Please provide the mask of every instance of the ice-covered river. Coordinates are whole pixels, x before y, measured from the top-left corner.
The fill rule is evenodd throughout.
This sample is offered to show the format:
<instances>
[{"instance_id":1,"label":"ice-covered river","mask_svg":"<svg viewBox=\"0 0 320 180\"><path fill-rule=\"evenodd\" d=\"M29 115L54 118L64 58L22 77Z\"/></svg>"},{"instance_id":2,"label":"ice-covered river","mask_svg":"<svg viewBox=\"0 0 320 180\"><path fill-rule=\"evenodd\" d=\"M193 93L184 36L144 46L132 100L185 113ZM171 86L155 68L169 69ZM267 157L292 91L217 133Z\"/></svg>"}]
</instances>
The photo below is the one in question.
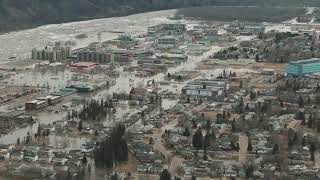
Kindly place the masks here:
<instances>
[{"instance_id":1,"label":"ice-covered river","mask_svg":"<svg viewBox=\"0 0 320 180\"><path fill-rule=\"evenodd\" d=\"M72 40L76 42L76 48L83 47L89 44L89 43L97 41L97 34L101 31L101 40L109 40L118 36L118 34L109 31L119 31L128 33L141 32L145 32L149 26L172 21L167 18L173 15L177 10L166 10L164 11L159 11L139 14L122 17L105 18L86 21L75 22L60 24L54 24L41 26L37 28L8 33L6 34L0 35L0 62L7 61L9 57L17 57L17 59L24 59L28 57L33 47L34 48L44 48L49 42L60 41L65 41ZM76 39L75 36L80 34L87 34L89 38L80 39Z\"/></svg>"}]
</instances>

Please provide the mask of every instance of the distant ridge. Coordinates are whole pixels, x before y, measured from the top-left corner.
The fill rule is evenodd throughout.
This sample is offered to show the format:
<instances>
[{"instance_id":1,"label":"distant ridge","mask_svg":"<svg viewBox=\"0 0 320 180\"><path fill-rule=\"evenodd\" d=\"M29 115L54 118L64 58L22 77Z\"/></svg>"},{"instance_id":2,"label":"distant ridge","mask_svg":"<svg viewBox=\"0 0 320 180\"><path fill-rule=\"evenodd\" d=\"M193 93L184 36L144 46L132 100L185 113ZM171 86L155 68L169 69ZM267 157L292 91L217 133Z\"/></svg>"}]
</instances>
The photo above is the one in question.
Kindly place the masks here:
<instances>
[{"instance_id":1,"label":"distant ridge","mask_svg":"<svg viewBox=\"0 0 320 180\"><path fill-rule=\"evenodd\" d=\"M320 0L0 0L0 32L8 32L8 31L24 29L46 24L58 23L84 20L107 17L122 16L151 11L186 7L211 5L218 6L293 6L297 7L310 6L320 6Z\"/></svg>"}]
</instances>

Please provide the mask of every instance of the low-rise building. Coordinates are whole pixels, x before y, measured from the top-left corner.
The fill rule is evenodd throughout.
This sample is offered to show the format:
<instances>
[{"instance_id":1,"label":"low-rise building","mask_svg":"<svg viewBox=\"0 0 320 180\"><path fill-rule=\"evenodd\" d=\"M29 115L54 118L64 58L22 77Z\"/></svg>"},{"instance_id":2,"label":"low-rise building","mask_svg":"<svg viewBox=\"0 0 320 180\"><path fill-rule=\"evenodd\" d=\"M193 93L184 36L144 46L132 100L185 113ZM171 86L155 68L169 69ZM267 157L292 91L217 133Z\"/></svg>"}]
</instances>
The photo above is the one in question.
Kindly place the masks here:
<instances>
[{"instance_id":1,"label":"low-rise building","mask_svg":"<svg viewBox=\"0 0 320 180\"><path fill-rule=\"evenodd\" d=\"M148 35L149 33L149 32L153 32L168 31L185 31L187 28L186 24L177 24L179 23L175 24L174 23L172 24L161 24L149 27L148 28Z\"/></svg>"},{"instance_id":2,"label":"low-rise building","mask_svg":"<svg viewBox=\"0 0 320 180\"><path fill-rule=\"evenodd\" d=\"M214 97L220 95L226 90L228 89L229 85L228 86L228 81L224 80L215 79L211 80L206 79L202 79L189 83L183 88L182 89L182 93L189 96L211 97Z\"/></svg>"},{"instance_id":3,"label":"low-rise building","mask_svg":"<svg viewBox=\"0 0 320 180\"><path fill-rule=\"evenodd\" d=\"M172 36L162 36L164 37L160 37L157 41L156 39L156 45L157 43L158 47L174 47L176 46L178 41L176 37Z\"/></svg>"},{"instance_id":4,"label":"low-rise building","mask_svg":"<svg viewBox=\"0 0 320 180\"><path fill-rule=\"evenodd\" d=\"M25 107L26 110L37 110L45 108L48 106L49 106L49 105L48 101L42 100L32 100L34 101L26 102Z\"/></svg>"},{"instance_id":5,"label":"low-rise building","mask_svg":"<svg viewBox=\"0 0 320 180\"><path fill-rule=\"evenodd\" d=\"M287 71L288 76L299 77L301 77L308 74L312 74L315 73L320 72L320 59L318 58L314 58L310 59L296 61L293 61L289 62L288 66Z\"/></svg>"}]
</instances>

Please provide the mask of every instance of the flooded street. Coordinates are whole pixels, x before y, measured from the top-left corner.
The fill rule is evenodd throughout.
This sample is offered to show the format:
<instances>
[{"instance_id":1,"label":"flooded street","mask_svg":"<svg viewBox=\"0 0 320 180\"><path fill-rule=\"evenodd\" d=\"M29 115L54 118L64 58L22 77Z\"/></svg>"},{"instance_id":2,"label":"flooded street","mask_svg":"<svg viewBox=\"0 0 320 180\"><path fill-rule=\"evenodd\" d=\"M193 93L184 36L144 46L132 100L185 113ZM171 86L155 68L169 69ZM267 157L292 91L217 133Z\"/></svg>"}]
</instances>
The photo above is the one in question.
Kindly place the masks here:
<instances>
[{"instance_id":1,"label":"flooded street","mask_svg":"<svg viewBox=\"0 0 320 180\"><path fill-rule=\"evenodd\" d=\"M44 48L49 42L60 41L73 41L77 44L72 49L80 48L86 46L90 43L97 41L97 34L101 31L101 39L104 41L116 38L119 34L113 32L137 33L146 32L147 27L158 24L172 22L173 21L166 18L174 14L175 10L162 11L139 14L124 17L106 18L87 21L47 25L32 29L8 33L0 36L0 42L7 42L5 43L0 43L0 63L6 63L9 57L17 57L17 60L26 59L30 58L30 53L33 48ZM40 87L50 87L50 93L64 87L72 77L73 73L68 70L60 70L44 72L34 70L15 75L5 81L1 81L1 84L14 85L26 85ZM121 89L122 92L128 92L132 88L128 80L134 78L133 75L127 72L122 72L117 81L116 85L107 90L100 91L92 98L99 99L112 95L112 92L117 92ZM36 132L39 123L20 129L15 130L9 134L0 137L0 144L10 144L15 143L18 137L23 138L29 132ZM66 112L55 113L53 112L43 111L36 114L35 118L42 124L49 124L61 119L66 116ZM120 107L114 118L120 118L125 114L134 110L127 107ZM144 84L149 80L137 78L134 82L136 87L139 84ZM149 79L161 80L166 75L160 74ZM80 34L86 34L88 38L78 39L74 37ZM8 106L2 107L2 109L11 108Z\"/></svg>"},{"instance_id":2,"label":"flooded street","mask_svg":"<svg viewBox=\"0 0 320 180\"><path fill-rule=\"evenodd\" d=\"M181 94L181 89L194 79L218 77L223 71L223 69L202 70L196 69L198 63L208 58L210 55L223 49L225 47L213 46L201 55L189 55L187 61L183 62L179 65L168 67L167 71L162 72L155 75L142 78L135 76L136 72L132 72L124 71L124 67L116 67L120 77L114 78L115 84L107 88L103 88L91 93L76 93L65 97L67 102L72 102L73 106L67 110L60 105L54 105L61 108L48 108L41 111L30 112L26 113L33 116L37 122L26 127L14 130L7 134L0 137L0 144L16 144L18 138L22 140L29 134L32 136L37 133L39 125L48 125L57 122L64 124L69 110L79 110L83 107L84 101L75 103L72 99L77 98L88 100L92 98L99 101L112 98L113 93L128 93L134 87L141 87L146 88L149 92L149 83L154 81L158 90L176 95ZM96 34L103 28L102 37L103 41L113 39L119 35L107 31L120 31L123 29L129 33L145 31L147 27L153 25L172 21L165 18L175 12L173 11L162 11L157 12L118 18L109 18L83 22L69 23L61 25L53 25L43 26L35 29L11 33L0 36L0 40L24 38L23 43L17 44L19 42L9 41L9 43L17 47L6 50L0 46L0 57L6 58L11 54L24 54L23 59L27 57L32 48L45 46L47 42L62 40L69 40L76 41L77 45L73 48L81 48L97 40ZM73 83L74 77L77 73L68 68L50 67L41 69L32 69L25 72L19 72L1 83L7 85L24 85L44 88L48 94L63 88L68 84ZM81 149L83 144L92 142L92 139L85 136L80 136L79 131L71 133L55 130L38 145L46 144L50 147L57 149ZM93 122L85 122L86 127L91 127L101 123L105 127L112 127L116 122L123 121L131 114L137 113L141 107L137 106L128 106L127 102L119 102L116 106L116 113L109 113L106 117ZM185 71L197 71L200 73L191 78L180 82L172 80L169 84L163 85L159 83L165 81L168 73L173 74ZM161 109L166 110L173 108L178 102L178 98L162 98L161 108L157 108L145 117L151 118L157 115ZM90 171L86 168L86 174L88 179L96 179L95 174L95 167L91 165ZM102 74L85 74L91 79L104 78ZM88 34L88 38L79 40L73 37L82 33ZM32 36L36 35L41 36L30 46L24 44L33 41ZM10 104L1 106L0 110L4 111L14 105ZM160 133L157 139L161 139ZM140 119L137 124L142 123ZM184 53L189 54L188 50ZM172 166L178 166L179 163Z\"/></svg>"},{"instance_id":3,"label":"flooded street","mask_svg":"<svg viewBox=\"0 0 320 180\"><path fill-rule=\"evenodd\" d=\"M95 93L92 98L100 100L112 96L113 92L129 92L133 86L134 87L145 86L149 80L153 80L157 83L163 80L167 74L165 73L160 73L154 76L145 78L140 78L136 77L130 72L121 72L120 77L116 79L116 84L108 89L102 90ZM22 82L26 82L30 85L42 85L44 84L54 88L55 89L60 88L69 80L72 75L69 70L66 69L65 71L53 72L47 72L47 74L42 72L29 72L27 77L19 74L17 74L12 82L18 83L15 81ZM168 69L168 73L172 73L185 70L191 71L195 69L197 63L208 57L208 56L214 52L219 51L222 47L213 46L211 50L207 52L200 56L189 56L189 60L176 67L172 67ZM25 128L14 131L9 134L0 137L0 144L11 144L16 143L17 138L20 137L20 139L27 135L28 131L32 134L37 131L38 123L34 124ZM67 114L64 110L59 113L51 112L45 110L41 112L36 113L34 117L38 120L40 124L48 124L64 119ZM110 123L118 121L122 119L125 114L135 112L136 108L131 108L127 106L118 107L117 113L113 116L106 117L107 121L102 124L111 125ZM173 83L170 85L165 85L159 86L163 90L167 90L171 92L180 94L182 88L185 84L191 80L180 83ZM164 99L163 103L162 105L164 109L168 109L174 106L177 102L177 100L172 100ZM75 148L80 146L83 142L80 140L74 140L74 138L71 138L69 143L70 147ZM60 137L53 137L49 139L51 145L58 144L59 139L62 140ZM60 78L56 80L49 78L53 76ZM88 96L84 95L78 94L80 96ZM131 79L134 84L130 83Z\"/></svg>"},{"instance_id":4,"label":"flooded street","mask_svg":"<svg viewBox=\"0 0 320 180\"><path fill-rule=\"evenodd\" d=\"M320 66L320 32L313 30L320 24L314 24L319 8L307 8L307 13L281 23L275 21L256 22L234 18L232 22L204 20L209 17L194 18L177 10L166 10L132 15L124 17L105 18L86 21L46 25L35 28L0 35L0 179L104 180L109 179L157 179L169 176L179 179L266 179L315 179L320 177L319 160L319 139L320 125L316 106L319 102L319 68L310 68ZM287 15L302 9L286 9Z\"/></svg>"},{"instance_id":5,"label":"flooded street","mask_svg":"<svg viewBox=\"0 0 320 180\"><path fill-rule=\"evenodd\" d=\"M151 77L140 78L134 76L134 73L120 70L120 75L116 80L116 84L108 89L99 90L93 94L88 95L86 94L77 94L78 97L91 98L99 100L111 97L114 92L121 93L128 93L132 87L142 87L146 86L148 82L153 80L157 83L164 80L168 72L172 74L181 71L194 71L198 63L206 58L210 55L222 49L224 47L213 46L210 50L202 55L196 56L189 56L188 61L184 62L178 66L174 67L170 67L166 73L160 73ZM64 87L66 83L70 81L74 73L67 68L62 70L53 70L46 72L38 72L35 70L25 73L17 74L8 80L7 84L25 84L27 85L49 87L48 91L52 92ZM0 136L0 144L15 144L18 138L23 139L28 133L32 134L36 132L39 124L51 124L54 122L65 119L68 113L64 110L58 113L51 111L45 110L38 113L32 114L39 122L27 127L13 131L6 135ZM113 122L117 122L122 120L124 115L130 113L134 113L137 109L136 107L132 108L124 105L117 108L117 112L113 115L109 115L103 123L106 126L112 126ZM64 139L51 134L50 139L50 144L53 146L60 144L66 144L70 147L74 148L78 148L86 141L83 139L78 139L70 137ZM161 90L171 92L175 94L180 94L182 87L192 80L192 79L182 82L173 82L169 85L158 85ZM201 70L201 75L195 78L209 78L216 77L223 72L223 69L217 69L213 70ZM177 100L164 99L162 105L162 109L168 109L174 106L177 102ZM80 105L78 109L83 106ZM1 108L4 109L6 105ZM67 143L63 142L67 140Z\"/></svg>"}]
</instances>

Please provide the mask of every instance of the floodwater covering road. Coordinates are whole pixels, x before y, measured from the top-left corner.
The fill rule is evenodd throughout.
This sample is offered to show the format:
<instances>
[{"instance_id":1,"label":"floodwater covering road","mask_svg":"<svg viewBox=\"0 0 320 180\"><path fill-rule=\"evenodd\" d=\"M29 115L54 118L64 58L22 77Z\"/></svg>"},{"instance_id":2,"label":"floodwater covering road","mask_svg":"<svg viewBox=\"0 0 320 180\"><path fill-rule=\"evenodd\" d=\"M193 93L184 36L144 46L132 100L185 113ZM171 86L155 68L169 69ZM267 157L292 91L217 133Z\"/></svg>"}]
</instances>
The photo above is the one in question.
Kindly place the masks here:
<instances>
[{"instance_id":1,"label":"floodwater covering road","mask_svg":"<svg viewBox=\"0 0 320 180\"><path fill-rule=\"evenodd\" d=\"M164 73L157 74L156 76L145 78L138 78L134 77L131 73L127 72L121 72L120 77L116 80L116 84L110 88L105 90L101 90L94 95L93 98L98 99L107 98L105 97L111 96L113 92L129 92L133 86L145 85L148 81L153 79L157 82L164 80L166 74ZM36 131L38 127L38 122L36 124L20 129L14 131L6 135L0 136L0 144L12 144L16 143L17 138L23 139L27 135L28 131L31 134ZM210 51L200 56L190 56L188 61L176 67L169 68L168 72L172 73L183 70L194 70L196 64L208 56L208 55L221 49L221 47L213 47ZM66 112L54 113L56 112L49 112L45 110L36 114L35 113L35 118L39 120L40 124L47 124L52 123L56 121L61 120L66 116ZM164 90L173 91L171 92L180 93L181 89L187 82L182 83L178 83L174 84L175 86L170 85L162 86L160 87ZM132 112L130 109L123 109L118 111L114 121L121 118L125 113ZM70 138L70 143L72 148L76 148L80 146L86 140L80 141L75 141L79 143L75 143L74 138ZM163 103L164 109L171 107L175 105L176 101L166 101ZM56 144L58 138L54 138L52 145ZM130 79L133 79L134 83L133 85L129 83Z\"/></svg>"},{"instance_id":2,"label":"floodwater covering road","mask_svg":"<svg viewBox=\"0 0 320 180\"><path fill-rule=\"evenodd\" d=\"M34 48L44 48L49 42L60 41L74 41L76 44L73 49L87 46L90 43L97 41L97 34L101 31L101 39L104 41L116 38L118 34L113 32L117 31L127 33L133 33L146 32L147 27L163 23L176 22L166 18L173 15L176 11L174 10L166 10L139 14L122 17L106 18L87 21L47 25L32 29L7 33L0 36L0 42L6 42L4 43L0 43L0 63L4 63L7 62L9 57L17 57L16 61L30 57L31 50ZM21 129L15 130L11 133L0 137L0 144L10 144L15 143L18 137L23 138L29 132L35 132L38 127L38 123ZM127 91L131 88L128 82L129 73L122 73L115 86L114 86L109 90L98 93L97 97L102 97L115 91L120 90ZM41 112L37 116L41 123L51 123L61 119L66 114L64 113L54 114L56 113ZM39 73L37 74L32 74L28 76L32 79L24 79L28 77L20 77L18 74L16 81L34 82L34 85L42 85L42 81L48 82L45 78L37 76L44 76ZM57 88L68 79L69 74L59 74L57 76L64 76L65 80L61 78L57 81L49 84ZM76 39L75 36L80 34L85 34L89 37L81 39ZM119 111L120 116L123 114Z\"/></svg>"},{"instance_id":3,"label":"floodwater covering road","mask_svg":"<svg viewBox=\"0 0 320 180\"><path fill-rule=\"evenodd\" d=\"M130 33L140 31L146 31L146 27L162 23L174 22L172 20L168 20L167 17L172 15L175 11L173 10L168 10L134 15L125 17L109 18L87 21L53 25L49 25L43 26L33 29L21 31L0 35L0 42L7 42L6 44L0 43L0 61L4 62L6 57L9 57L15 54L27 54L35 47L44 47L47 42L65 40L75 40L77 44L76 48L84 47L90 43L96 41L96 34L102 30L102 41L115 38L118 34L110 33L109 31L121 30ZM161 73L149 78L136 78L132 73L120 71L120 77L116 79L116 84L109 89L97 92L92 98L99 99L105 98L115 92L129 92L132 87L136 87L141 85L145 85L148 81L153 79L157 82L163 81L167 73ZM188 61L176 67L172 67L168 69L169 73L185 70L194 70L197 63L206 58L213 53L222 49L222 47L214 46L211 50L199 56L189 56ZM16 143L17 138L23 139L29 131L32 135L37 130L39 122L35 124L21 129L15 130L9 134L0 137L0 144L12 144ZM58 113L45 111L35 114L35 117L39 120L40 124L48 124L62 119L66 116L66 112L62 111ZM179 94L182 88L188 81L181 83L176 83L173 85L160 86L163 90L167 90ZM128 108L119 110L112 121L120 120L123 115L134 111ZM82 144L85 139L78 141L74 141L74 138L70 138L70 145L72 148L76 148ZM78 40L72 39L79 33L86 33L89 38ZM177 102L175 101L168 101L162 105L165 105L164 109L171 107ZM210 74L216 76L223 70L218 70L210 71ZM56 76L71 76L70 74L57 73ZM60 83L54 82L51 86L60 87ZM64 83L69 77L65 77L65 79L61 79L58 81ZM54 138L52 146L60 139L58 138ZM130 84L130 78L134 83ZM206 70L205 74L209 74Z\"/></svg>"}]
</instances>

